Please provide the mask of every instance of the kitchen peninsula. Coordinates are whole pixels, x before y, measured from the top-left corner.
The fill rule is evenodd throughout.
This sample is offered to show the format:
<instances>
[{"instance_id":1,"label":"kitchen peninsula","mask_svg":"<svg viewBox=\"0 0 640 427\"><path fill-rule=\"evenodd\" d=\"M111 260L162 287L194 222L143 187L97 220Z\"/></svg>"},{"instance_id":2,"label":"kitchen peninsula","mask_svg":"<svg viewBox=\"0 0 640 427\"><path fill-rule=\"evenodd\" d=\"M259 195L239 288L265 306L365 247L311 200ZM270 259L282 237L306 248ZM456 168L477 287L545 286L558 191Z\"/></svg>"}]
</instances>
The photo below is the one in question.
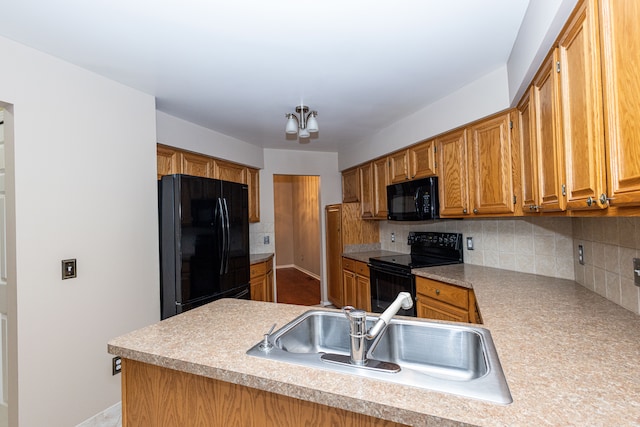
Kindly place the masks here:
<instances>
[{"instance_id":1,"label":"kitchen peninsula","mask_svg":"<svg viewBox=\"0 0 640 427\"><path fill-rule=\"evenodd\" d=\"M123 426L139 425L142 419L150 425L179 425L186 415L198 417L208 412L206 407L192 413L187 405L198 397L190 394L187 384L197 384L194 390L226 393L231 386L243 396L229 403L228 412L214 416L244 416L242 425L304 425L299 414L304 413L320 425L338 420L341 425L364 414L372 425L394 425L398 423L417 426L436 425L638 425L640 417L640 318L572 281L471 265L461 264L413 270L416 275L474 289L485 327L490 329L514 402L505 406L328 371L309 368L247 356L245 352L260 340L274 322L282 326L310 307L237 300L221 300L114 339L108 345L109 352L123 357ZM228 396L206 394L198 401L207 403L228 401ZM280 399L296 402L305 410L298 412L284 410ZM176 382L172 375L185 375L187 382ZM252 395L260 398L247 403Z\"/></svg>"}]
</instances>

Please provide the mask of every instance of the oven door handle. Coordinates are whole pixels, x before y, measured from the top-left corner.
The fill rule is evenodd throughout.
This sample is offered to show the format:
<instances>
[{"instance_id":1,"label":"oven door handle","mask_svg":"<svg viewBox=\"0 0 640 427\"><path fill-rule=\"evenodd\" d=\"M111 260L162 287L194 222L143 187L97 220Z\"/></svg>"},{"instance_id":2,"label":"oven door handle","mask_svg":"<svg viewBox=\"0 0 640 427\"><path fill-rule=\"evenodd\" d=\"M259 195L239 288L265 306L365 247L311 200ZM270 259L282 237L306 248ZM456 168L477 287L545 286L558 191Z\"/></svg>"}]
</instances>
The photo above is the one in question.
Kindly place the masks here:
<instances>
[{"instance_id":1,"label":"oven door handle","mask_svg":"<svg viewBox=\"0 0 640 427\"><path fill-rule=\"evenodd\" d=\"M369 269L370 267L370 272L374 271L378 273L383 273L406 278L411 277L414 275L410 272L405 272L397 271L389 269L381 268L368 263Z\"/></svg>"}]
</instances>

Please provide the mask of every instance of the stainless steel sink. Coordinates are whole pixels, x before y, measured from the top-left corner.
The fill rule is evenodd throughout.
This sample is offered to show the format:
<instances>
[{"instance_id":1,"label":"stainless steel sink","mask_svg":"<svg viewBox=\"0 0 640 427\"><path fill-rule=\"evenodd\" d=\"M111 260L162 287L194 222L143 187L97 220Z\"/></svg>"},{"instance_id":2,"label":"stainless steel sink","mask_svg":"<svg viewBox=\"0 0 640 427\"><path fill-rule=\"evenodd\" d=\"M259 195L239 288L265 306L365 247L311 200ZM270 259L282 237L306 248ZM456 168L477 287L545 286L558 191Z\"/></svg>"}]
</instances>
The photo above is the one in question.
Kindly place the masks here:
<instances>
[{"instance_id":1,"label":"stainless steel sink","mask_svg":"<svg viewBox=\"0 0 640 427\"><path fill-rule=\"evenodd\" d=\"M372 342L368 342L367 359L394 363L400 366L400 371L394 373L379 371L353 365L328 363L320 358L326 354L349 355L349 324L344 314L340 312L313 310L301 315L269 336L267 346L263 340L246 352L253 356L351 374L385 381L503 404L511 403L512 399L489 331L483 328L459 324L438 323L421 320L392 319L386 331ZM372 316L367 318L368 328L378 319Z\"/></svg>"}]
</instances>

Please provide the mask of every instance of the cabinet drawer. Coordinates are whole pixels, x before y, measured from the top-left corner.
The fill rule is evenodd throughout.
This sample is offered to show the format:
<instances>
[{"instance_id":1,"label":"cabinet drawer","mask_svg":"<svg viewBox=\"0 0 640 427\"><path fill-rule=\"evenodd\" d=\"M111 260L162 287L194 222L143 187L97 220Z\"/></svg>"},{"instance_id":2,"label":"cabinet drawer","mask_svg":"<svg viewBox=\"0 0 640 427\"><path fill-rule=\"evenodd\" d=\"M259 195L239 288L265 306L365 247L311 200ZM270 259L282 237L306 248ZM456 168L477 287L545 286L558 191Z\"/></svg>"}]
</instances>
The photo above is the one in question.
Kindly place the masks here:
<instances>
[{"instance_id":1,"label":"cabinet drawer","mask_svg":"<svg viewBox=\"0 0 640 427\"><path fill-rule=\"evenodd\" d=\"M352 259L344 257L343 258L343 269L353 272L356 272L355 267L356 269L356 261Z\"/></svg>"},{"instance_id":2,"label":"cabinet drawer","mask_svg":"<svg viewBox=\"0 0 640 427\"><path fill-rule=\"evenodd\" d=\"M260 276L265 275L267 270L267 264L266 262L262 262L260 263L254 264L250 266L250 278L252 278Z\"/></svg>"},{"instance_id":3,"label":"cabinet drawer","mask_svg":"<svg viewBox=\"0 0 640 427\"><path fill-rule=\"evenodd\" d=\"M355 271L358 275L366 277L370 276L368 264L363 262L356 261L355 264Z\"/></svg>"},{"instance_id":4,"label":"cabinet drawer","mask_svg":"<svg viewBox=\"0 0 640 427\"><path fill-rule=\"evenodd\" d=\"M416 293L421 294L430 298L450 304L463 309L468 310L469 289L468 289L424 278L418 277L416 279Z\"/></svg>"}]
</instances>

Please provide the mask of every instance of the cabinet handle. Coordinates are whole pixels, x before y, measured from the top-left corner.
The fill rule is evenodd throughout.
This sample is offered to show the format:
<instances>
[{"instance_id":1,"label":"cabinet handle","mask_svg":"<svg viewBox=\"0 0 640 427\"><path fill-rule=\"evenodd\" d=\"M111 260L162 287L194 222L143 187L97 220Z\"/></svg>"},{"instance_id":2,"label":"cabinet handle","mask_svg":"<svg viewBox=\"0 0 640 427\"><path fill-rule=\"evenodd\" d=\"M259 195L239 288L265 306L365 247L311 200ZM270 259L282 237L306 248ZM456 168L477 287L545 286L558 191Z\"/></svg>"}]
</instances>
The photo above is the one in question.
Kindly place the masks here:
<instances>
[{"instance_id":1,"label":"cabinet handle","mask_svg":"<svg viewBox=\"0 0 640 427\"><path fill-rule=\"evenodd\" d=\"M474 208L473 211L474 214L477 214L478 213L478 209L476 208Z\"/></svg>"},{"instance_id":2,"label":"cabinet handle","mask_svg":"<svg viewBox=\"0 0 640 427\"><path fill-rule=\"evenodd\" d=\"M589 196L586 201L587 206L592 206L594 199L590 196Z\"/></svg>"},{"instance_id":3,"label":"cabinet handle","mask_svg":"<svg viewBox=\"0 0 640 427\"><path fill-rule=\"evenodd\" d=\"M440 290L438 289L436 289L435 293L437 294L435 295L440 295Z\"/></svg>"},{"instance_id":4,"label":"cabinet handle","mask_svg":"<svg viewBox=\"0 0 640 427\"><path fill-rule=\"evenodd\" d=\"M605 195L607 194L602 193L600 196L599 200L602 205L606 205L610 200L613 200L613 198L609 198Z\"/></svg>"},{"instance_id":5,"label":"cabinet handle","mask_svg":"<svg viewBox=\"0 0 640 427\"><path fill-rule=\"evenodd\" d=\"M463 214L467 214L467 210L465 207L463 210Z\"/></svg>"}]
</instances>

